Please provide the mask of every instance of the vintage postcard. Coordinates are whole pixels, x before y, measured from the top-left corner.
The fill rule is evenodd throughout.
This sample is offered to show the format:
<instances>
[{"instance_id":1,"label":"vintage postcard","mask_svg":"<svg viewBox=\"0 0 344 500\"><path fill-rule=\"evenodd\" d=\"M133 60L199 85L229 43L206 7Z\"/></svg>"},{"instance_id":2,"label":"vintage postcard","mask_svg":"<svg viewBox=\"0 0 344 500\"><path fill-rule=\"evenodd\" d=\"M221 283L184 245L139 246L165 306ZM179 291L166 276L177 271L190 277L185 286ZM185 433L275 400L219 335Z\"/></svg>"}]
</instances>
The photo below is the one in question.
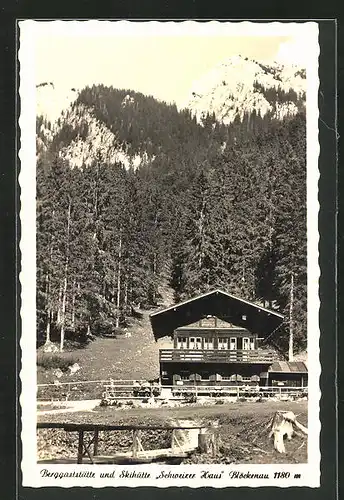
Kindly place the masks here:
<instances>
[{"instance_id":1,"label":"vintage postcard","mask_svg":"<svg viewBox=\"0 0 344 500\"><path fill-rule=\"evenodd\" d=\"M24 486L159 487L320 486L319 351L318 172L318 26L317 22L75 21L23 21L19 22L20 106L20 161L22 273L21 346L22 473Z\"/></svg>"}]
</instances>

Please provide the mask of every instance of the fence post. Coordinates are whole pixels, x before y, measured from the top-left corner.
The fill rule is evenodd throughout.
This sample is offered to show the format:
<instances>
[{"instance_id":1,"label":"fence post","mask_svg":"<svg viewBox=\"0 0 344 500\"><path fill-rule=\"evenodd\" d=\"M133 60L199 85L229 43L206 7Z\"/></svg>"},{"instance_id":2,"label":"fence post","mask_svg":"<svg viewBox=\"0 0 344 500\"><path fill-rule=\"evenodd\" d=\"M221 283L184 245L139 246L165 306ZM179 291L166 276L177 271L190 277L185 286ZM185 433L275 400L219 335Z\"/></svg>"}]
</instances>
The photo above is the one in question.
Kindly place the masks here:
<instances>
[{"instance_id":1,"label":"fence post","mask_svg":"<svg viewBox=\"0 0 344 500\"><path fill-rule=\"evenodd\" d=\"M171 447L173 451L175 449L177 444L176 443L175 429L173 429L172 432L172 438Z\"/></svg>"},{"instance_id":2,"label":"fence post","mask_svg":"<svg viewBox=\"0 0 344 500\"><path fill-rule=\"evenodd\" d=\"M78 464L82 464L83 458L83 447L84 431L80 430L79 429L78 436L78 453L77 462Z\"/></svg>"},{"instance_id":3,"label":"fence post","mask_svg":"<svg viewBox=\"0 0 344 500\"><path fill-rule=\"evenodd\" d=\"M201 454L202 453L209 453L209 435L204 433L201 433L201 431L198 435L198 448Z\"/></svg>"},{"instance_id":4,"label":"fence post","mask_svg":"<svg viewBox=\"0 0 344 500\"><path fill-rule=\"evenodd\" d=\"M198 446L200 453L211 454L212 457L215 457L217 453L218 443L218 438L215 432L211 430L205 433L200 432L198 435Z\"/></svg>"},{"instance_id":5,"label":"fence post","mask_svg":"<svg viewBox=\"0 0 344 500\"><path fill-rule=\"evenodd\" d=\"M93 454L95 457L98 453L98 447L99 437L99 433L98 429L95 429L94 434L94 442L93 446L94 450Z\"/></svg>"},{"instance_id":6,"label":"fence post","mask_svg":"<svg viewBox=\"0 0 344 500\"><path fill-rule=\"evenodd\" d=\"M140 432L136 429L134 429L133 432L133 440L132 451L132 455L135 459L137 457L138 453L138 432Z\"/></svg>"}]
</instances>

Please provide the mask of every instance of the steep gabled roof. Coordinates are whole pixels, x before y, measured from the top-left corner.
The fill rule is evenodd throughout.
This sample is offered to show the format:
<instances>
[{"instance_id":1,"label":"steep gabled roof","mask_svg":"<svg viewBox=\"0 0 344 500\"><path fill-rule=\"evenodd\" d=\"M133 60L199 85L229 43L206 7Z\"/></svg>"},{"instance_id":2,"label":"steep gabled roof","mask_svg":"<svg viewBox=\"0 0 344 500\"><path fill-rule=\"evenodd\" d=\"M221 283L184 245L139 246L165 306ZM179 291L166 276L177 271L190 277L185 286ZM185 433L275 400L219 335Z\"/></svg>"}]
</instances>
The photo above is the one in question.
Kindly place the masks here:
<instances>
[{"instance_id":1,"label":"steep gabled roof","mask_svg":"<svg viewBox=\"0 0 344 500\"><path fill-rule=\"evenodd\" d=\"M187 325L209 315L215 316L236 325L240 326L265 337L278 327L280 326L283 320L283 315L275 311L269 310L256 304L240 298L219 289L217 289L195 297L194 297L151 314L150 319L154 335L156 340L161 337L171 335L176 328Z\"/></svg>"}]
</instances>

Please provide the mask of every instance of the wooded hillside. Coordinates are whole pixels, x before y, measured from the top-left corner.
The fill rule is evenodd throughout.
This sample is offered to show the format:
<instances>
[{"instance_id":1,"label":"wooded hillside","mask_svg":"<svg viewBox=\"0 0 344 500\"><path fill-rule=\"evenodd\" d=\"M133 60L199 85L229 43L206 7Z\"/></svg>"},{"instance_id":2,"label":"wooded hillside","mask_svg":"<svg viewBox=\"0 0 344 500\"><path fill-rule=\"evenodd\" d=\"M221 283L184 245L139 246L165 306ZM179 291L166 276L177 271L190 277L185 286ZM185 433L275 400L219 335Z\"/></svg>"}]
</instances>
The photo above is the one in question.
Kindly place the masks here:
<instances>
[{"instance_id":1,"label":"wooded hillside","mask_svg":"<svg viewBox=\"0 0 344 500\"><path fill-rule=\"evenodd\" d=\"M296 347L304 348L306 341L306 152L305 117L302 111L296 116L279 121L252 113L226 127L209 114L200 126L187 110L178 113L177 108L132 91L95 86L81 91L75 106L82 105L91 110L93 116L113 132L119 145L130 154L148 155L149 161L144 162L136 169L108 162L105 153L100 155L88 166L73 169L58 153L76 137L86 137L88 130L65 119L45 152L40 154L37 165L37 275L38 343L48 338L63 339L65 335L82 341L89 332L96 336L126 323L135 306L151 307L159 303L158 288L161 283L170 283L177 300L217 287L285 313L286 320L277 339L281 347L286 349L288 328L291 284L293 280L294 301L293 308ZM125 95L130 95L133 100L125 101Z\"/></svg>"}]
</instances>

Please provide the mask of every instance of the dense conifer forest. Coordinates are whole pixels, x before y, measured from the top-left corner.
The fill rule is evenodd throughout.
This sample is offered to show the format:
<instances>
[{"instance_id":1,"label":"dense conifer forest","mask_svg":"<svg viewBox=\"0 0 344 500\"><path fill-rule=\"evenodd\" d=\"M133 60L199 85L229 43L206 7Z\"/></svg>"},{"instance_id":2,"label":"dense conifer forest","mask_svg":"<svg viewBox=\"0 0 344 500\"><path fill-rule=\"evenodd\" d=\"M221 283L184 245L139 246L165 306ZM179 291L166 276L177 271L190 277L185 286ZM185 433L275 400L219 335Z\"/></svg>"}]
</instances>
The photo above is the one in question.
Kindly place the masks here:
<instances>
[{"instance_id":1,"label":"dense conifer forest","mask_svg":"<svg viewBox=\"0 0 344 500\"><path fill-rule=\"evenodd\" d=\"M149 309L159 303L159 286L166 283L172 287L176 301L217 287L284 313L285 320L277 339L282 349L287 349L291 290L293 295L294 348L304 348L306 344L307 264L306 257L306 133L305 115L301 108L297 115L278 122L268 114L263 117L253 111L228 126L218 123L210 113L199 125L188 110L178 111L176 107L132 91L96 86L82 90L74 105L92 110L93 116L112 131L119 146L124 146L130 155L147 153L149 160L136 168L126 168L121 163L109 164L106 154L98 154L91 165L73 169L58 153L76 137L86 137L88 126L74 125L62 117L58 131L46 150L38 156L37 166L37 338L39 343L51 338L63 343L66 337L82 342L91 334L96 336L126 325L138 305ZM124 101L129 93L133 100Z\"/></svg>"}]
</instances>

